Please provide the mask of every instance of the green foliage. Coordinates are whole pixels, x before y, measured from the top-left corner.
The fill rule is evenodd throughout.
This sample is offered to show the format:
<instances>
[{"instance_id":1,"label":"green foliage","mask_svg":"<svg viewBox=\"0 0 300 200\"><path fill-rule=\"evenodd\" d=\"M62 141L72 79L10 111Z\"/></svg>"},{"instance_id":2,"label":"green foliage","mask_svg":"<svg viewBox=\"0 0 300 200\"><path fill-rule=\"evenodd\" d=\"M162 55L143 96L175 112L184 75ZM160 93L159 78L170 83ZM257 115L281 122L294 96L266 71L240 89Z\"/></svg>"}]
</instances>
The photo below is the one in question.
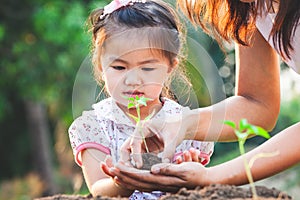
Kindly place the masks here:
<instances>
[{"instance_id":1,"label":"green foliage","mask_svg":"<svg viewBox=\"0 0 300 200\"><path fill-rule=\"evenodd\" d=\"M254 135L263 137L267 139L271 138L270 137L269 133L264 129L258 126L254 126L254 125L248 123L246 119L242 119L239 123L239 127L236 127L236 125L234 122L230 121L224 121L224 125L225 124L232 127L237 137L239 142L244 145L247 139L250 135Z\"/></svg>"},{"instance_id":2,"label":"green foliage","mask_svg":"<svg viewBox=\"0 0 300 200\"><path fill-rule=\"evenodd\" d=\"M141 105L146 106L147 106L147 101L151 100L153 99L147 98L143 96L140 97L136 95L135 97L126 97L126 98L128 101L128 109L135 108L137 113L137 117L129 113L127 113L130 117L134 119L136 122L137 127L136 128L138 129L143 141L147 152L149 152L148 147L146 143L146 142L142 129L142 124L139 122L141 122L140 107ZM155 113L151 113L151 114L147 116L144 120L145 121L149 120L153 115Z\"/></svg>"},{"instance_id":3,"label":"green foliage","mask_svg":"<svg viewBox=\"0 0 300 200\"><path fill-rule=\"evenodd\" d=\"M0 169L0 179L11 178L15 176L22 176L33 169L30 140L26 122L26 114L23 103L24 99L29 99L42 103L46 105L51 123L51 128L50 132L53 134L56 121L60 120L64 120L69 124L72 117L72 90L75 76L84 58L89 52L90 35L86 32L86 19L90 11L88 2L78 1L63 1L53 0L49 1L33 0L26 0L21 3L16 1L4 0L5 12L0 13L0 101L0 124L1 132L0 146L1 151L5 153ZM51 141L54 141L54 134L51 135Z\"/></svg>"},{"instance_id":4,"label":"green foliage","mask_svg":"<svg viewBox=\"0 0 300 200\"><path fill-rule=\"evenodd\" d=\"M147 106L147 101L152 100L152 99L144 97L145 96L138 97L140 96L137 96L133 97L128 97L127 100L129 101L128 104L128 109L135 107L136 108L137 116L139 117L134 117L136 116L129 114L131 113L127 113L136 121L137 125L141 120L140 111L140 107L141 105L146 106ZM151 115L150 115L144 120L150 119L151 117Z\"/></svg>"},{"instance_id":5,"label":"green foliage","mask_svg":"<svg viewBox=\"0 0 300 200\"><path fill-rule=\"evenodd\" d=\"M237 128L236 124L232 121L227 120L223 123L233 128L234 132L238 139L240 154L243 156L245 153L245 149L244 145L247 139L250 135L254 135L263 137L267 139L271 138L270 137L269 133L261 127L252 125L248 123L246 119L241 119ZM248 162L245 157L243 157L244 161L245 170L250 184L252 189L253 197L255 199L257 199L257 195L250 167Z\"/></svg>"},{"instance_id":6,"label":"green foliage","mask_svg":"<svg viewBox=\"0 0 300 200\"><path fill-rule=\"evenodd\" d=\"M81 2L77 2L67 3L60 1L53 1L46 3L37 9L33 16L34 26L38 34L40 32L41 39L45 42L49 42L53 44L59 45L63 45L63 46L67 44L72 46L78 42L83 43L86 47L88 40L82 35L85 33L83 27L84 29L86 19L88 14L85 8Z\"/></svg>"},{"instance_id":7,"label":"green foliage","mask_svg":"<svg viewBox=\"0 0 300 200\"><path fill-rule=\"evenodd\" d=\"M300 103L298 95L296 95L289 101L283 101L281 105L280 113L277 124L274 131L272 132L276 133L286 128L287 127L292 125L300 121L300 112L295 112L300 110Z\"/></svg>"},{"instance_id":8,"label":"green foliage","mask_svg":"<svg viewBox=\"0 0 300 200\"><path fill-rule=\"evenodd\" d=\"M254 125L248 123L246 119L241 119L239 123L239 124L238 128L235 123L232 121L225 120L224 123L225 124L233 128L234 132L238 139L239 147L241 155L245 154L245 150L244 145L246 141L250 135L254 135L263 137L267 139L271 138L270 137L269 133L264 129L258 126L254 126Z\"/></svg>"},{"instance_id":9,"label":"green foliage","mask_svg":"<svg viewBox=\"0 0 300 200\"><path fill-rule=\"evenodd\" d=\"M5 28L1 23L0 25L0 41L4 38L5 32Z\"/></svg>"},{"instance_id":10,"label":"green foliage","mask_svg":"<svg viewBox=\"0 0 300 200\"><path fill-rule=\"evenodd\" d=\"M85 57L89 52L89 45L90 35L87 34L85 25L88 12L85 4L80 1L65 2L61 1L29 1L32 4L22 18L22 24L28 25L23 27L17 23L11 22L14 26L15 31L11 36L15 38L4 39L6 42L10 41L11 48L6 48L12 51L6 53L11 56L4 57L1 61L1 71L0 76L5 75L1 80L7 81L2 85L0 82L0 87L14 87L14 92L18 94L22 99L30 99L47 104L54 108L52 113L58 116L71 114L71 94L74 80L76 73ZM3 109L1 102L8 102L3 99L0 102L0 109ZM10 37L7 33L5 36Z\"/></svg>"}]
</instances>

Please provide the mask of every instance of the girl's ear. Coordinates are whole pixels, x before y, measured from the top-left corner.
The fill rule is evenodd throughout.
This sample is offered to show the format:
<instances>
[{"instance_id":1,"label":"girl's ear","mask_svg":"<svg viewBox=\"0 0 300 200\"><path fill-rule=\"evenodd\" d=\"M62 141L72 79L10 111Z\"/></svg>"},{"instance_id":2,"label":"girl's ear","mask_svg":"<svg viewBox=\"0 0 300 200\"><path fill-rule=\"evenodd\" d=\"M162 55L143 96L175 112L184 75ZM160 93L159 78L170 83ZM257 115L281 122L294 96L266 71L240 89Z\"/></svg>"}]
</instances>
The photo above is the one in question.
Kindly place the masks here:
<instances>
[{"instance_id":1,"label":"girl's ear","mask_svg":"<svg viewBox=\"0 0 300 200\"><path fill-rule=\"evenodd\" d=\"M170 73L176 68L179 63L179 59L177 57L173 59L168 71L168 73Z\"/></svg>"}]
</instances>

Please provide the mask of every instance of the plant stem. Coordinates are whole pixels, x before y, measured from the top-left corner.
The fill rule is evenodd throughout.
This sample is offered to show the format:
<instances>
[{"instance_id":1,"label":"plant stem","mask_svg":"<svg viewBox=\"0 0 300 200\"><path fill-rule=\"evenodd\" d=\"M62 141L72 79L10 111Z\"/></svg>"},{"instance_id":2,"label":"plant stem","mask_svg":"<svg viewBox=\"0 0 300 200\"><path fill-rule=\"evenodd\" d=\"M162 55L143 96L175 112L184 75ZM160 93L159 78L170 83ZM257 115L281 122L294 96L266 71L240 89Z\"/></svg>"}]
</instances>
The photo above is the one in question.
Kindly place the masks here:
<instances>
[{"instance_id":1,"label":"plant stem","mask_svg":"<svg viewBox=\"0 0 300 200\"><path fill-rule=\"evenodd\" d=\"M138 116L139 122L141 120L140 111L140 107L138 103L136 106L136 111Z\"/></svg>"},{"instance_id":2,"label":"plant stem","mask_svg":"<svg viewBox=\"0 0 300 200\"><path fill-rule=\"evenodd\" d=\"M145 146L146 152L149 153L149 150L144 136L142 132L142 127L138 122L138 126L137 127L139 132L142 137L143 142Z\"/></svg>"},{"instance_id":3,"label":"plant stem","mask_svg":"<svg viewBox=\"0 0 300 200\"><path fill-rule=\"evenodd\" d=\"M144 135L142 131L142 126L140 124L141 117L140 114L140 108L139 104L137 104L136 109L139 121L138 122L138 128L139 132L142 137L142 139L146 149L146 152L149 153L149 150L145 139Z\"/></svg>"},{"instance_id":4,"label":"plant stem","mask_svg":"<svg viewBox=\"0 0 300 200\"><path fill-rule=\"evenodd\" d=\"M253 179L251 172L251 170L248 162L244 154L245 154L244 143L244 141L239 140L239 146L240 152L243 158L244 164L245 169L248 180L252 191L253 197L254 200L257 200L258 198L256 190Z\"/></svg>"},{"instance_id":5,"label":"plant stem","mask_svg":"<svg viewBox=\"0 0 300 200\"><path fill-rule=\"evenodd\" d=\"M253 178L251 171L251 168L255 159L261 156L261 155L258 156L253 158L248 162L245 156L245 150L244 145L247 139L250 134L259 135L269 140L270 136L266 130L262 128L248 123L246 119L241 119L239 123L239 127L236 126L235 122L231 121L225 121L223 122L233 128L236 135L238 139L239 149L243 160L246 173L249 183L251 187L253 199L258 200L258 198Z\"/></svg>"}]
</instances>

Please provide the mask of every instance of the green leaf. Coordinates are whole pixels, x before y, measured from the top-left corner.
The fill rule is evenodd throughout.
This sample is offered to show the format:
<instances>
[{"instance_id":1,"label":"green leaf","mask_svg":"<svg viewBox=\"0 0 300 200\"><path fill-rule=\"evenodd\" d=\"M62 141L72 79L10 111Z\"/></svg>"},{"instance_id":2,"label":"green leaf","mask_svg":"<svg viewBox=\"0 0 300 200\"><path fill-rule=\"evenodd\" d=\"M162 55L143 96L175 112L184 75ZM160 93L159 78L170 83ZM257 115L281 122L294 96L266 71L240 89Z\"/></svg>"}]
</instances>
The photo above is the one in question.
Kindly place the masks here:
<instances>
[{"instance_id":1,"label":"green leaf","mask_svg":"<svg viewBox=\"0 0 300 200\"><path fill-rule=\"evenodd\" d=\"M135 104L133 102L129 102L127 106L128 108L129 109L135 107Z\"/></svg>"},{"instance_id":2,"label":"green leaf","mask_svg":"<svg viewBox=\"0 0 300 200\"><path fill-rule=\"evenodd\" d=\"M138 99L140 100L137 100L138 103L142 105L147 106L147 101L152 100L152 99L144 97L145 96L143 96Z\"/></svg>"},{"instance_id":3,"label":"green leaf","mask_svg":"<svg viewBox=\"0 0 300 200\"><path fill-rule=\"evenodd\" d=\"M257 127L253 125L249 125L248 130L250 134L252 134L257 135L258 131Z\"/></svg>"},{"instance_id":4,"label":"green leaf","mask_svg":"<svg viewBox=\"0 0 300 200\"><path fill-rule=\"evenodd\" d=\"M132 102L134 102L136 100L132 97L126 97L127 99L128 100Z\"/></svg>"},{"instance_id":5,"label":"green leaf","mask_svg":"<svg viewBox=\"0 0 300 200\"><path fill-rule=\"evenodd\" d=\"M271 137L267 131L261 127L257 127L258 129L258 133L256 134L267 139L269 139Z\"/></svg>"},{"instance_id":6,"label":"green leaf","mask_svg":"<svg viewBox=\"0 0 300 200\"><path fill-rule=\"evenodd\" d=\"M147 106L147 102L140 99L140 100L137 101L138 105L142 105Z\"/></svg>"},{"instance_id":7,"label":"green leaf","mask_svg":"<svg viewBox=\"0 0 300 200\"><path fill-rule=\"evenodd\" d=\"M122 97L130 102L134 102L134 98L132 97L122 96Z\"/></svg>"},{"instance_id":8,"label":"green leaf","mask_svg":"<svg viewBox=\"0 0 300 200\"><path fill-rule=\"evenodd\" d=\"M234 130L236 127L236 126L234 122L229 120L225 120L223 123L226 125L228 125L232 127Z\"/></svg>"},{"instance_id":9,"label":"green leaf","mask_svg":"<svg viewBox=\"0 0 300 200\"><path fill-rule=\"evenodd\" d=\"M139 97L137 94L135 97L125 97L127 96L123 97L130 101L127 104L128 109L135 107L136 107L137 111L136 109L138 117L136 117L128 113L129 116L131 117L137 122L141 121L140 116L140 108L139 110L140 105L142 105L147 106L147 102L148 100L152 100L152 99L144 97L144 96ZM149 120L153 115L153 114L150 115L145 118L145 119Z\"/></svg>"},{"instance_id":10,"label":"green leaf","mask_svg":"<svg viewBox=\"0 0 300 200\"><path fill-rule=\"evenodd\" d=\"M124 95L123 97L122 95L123 98L127 100L131 103L134 103L135 102L135 98L133 97L129 97Z\"/></svg>"},{"instance_id":11,"label":"green leaf","mask_svg":"<svg viewBox=\"0 0 300 200\"><path fill-rule=\"evenodd\" d=\"M249 129L249 130L251 134L255 134L255 135L263 137L267 139L269 139L271 137L267 131L261 127L252 125L251 126Z\"/></svg>"},{"instance_id":12,"label":"green leaf","mask_svg":"<svg viewBox=\"0 0 300 200\"><path fill-rule=\"evenodd\" d=\"M248 123L246 119L241 119L239 123L239 130L242 132L248 129L249 127L250 129L250 124Z\"/></svg>"}]
</instances>

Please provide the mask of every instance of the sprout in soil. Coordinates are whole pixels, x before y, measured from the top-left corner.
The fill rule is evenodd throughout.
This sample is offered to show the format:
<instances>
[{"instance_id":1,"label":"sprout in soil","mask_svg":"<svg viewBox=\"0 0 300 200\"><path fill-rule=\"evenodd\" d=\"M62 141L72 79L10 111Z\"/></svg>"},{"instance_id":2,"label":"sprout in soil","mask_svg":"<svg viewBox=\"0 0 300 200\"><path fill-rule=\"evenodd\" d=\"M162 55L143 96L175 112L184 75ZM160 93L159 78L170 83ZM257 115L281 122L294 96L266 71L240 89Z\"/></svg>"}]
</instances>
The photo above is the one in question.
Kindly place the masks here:
<instances>
[{"instance_id":1,"label":"sprout in soil","mask_svg":"<svg viewBox=\"0 0 300 200\"><path fill-rule=\"evenodd\" d=\"M155 114L153 113L152 113L145 118L141 124L141 122L140 107L141 105L146 106L147 106L147 101L152 100L152 99L144 97L144 96L139 97L137 94L135 97L127 97L125 98L129 101L127 107L128 109L135 108L136 110L137 116L135 116L129 113L127 113L129 116L135 120L137 128L141 136L146 149L146 152L149 153L149 151L142 128L143 128L143 123L148 120Z\"/></svg>"},{"instance_id":2,"label":"sprout in soil","mask_svg":"<svg viewBox=\"0 0 300 200\"><path fill-rule=\"evenodd\" d=\"M254 125L248 123L246 119L242 119L239 123L239 127L237 127L235 123L231 121L224 121L224 124L231 126L234 130L236 137L237 135L238 141L240 154L243 156L245 153L245 150L244 145L249 135L254 135L263 137L267 139L271 138L270 137L269 133L264 129L258 126L254 126ZM257 195L253 179L251 172L251 168L249 163L244 156L243 159L247 177L252 190L254 200L255 199L257 199ZM267 155L262 155L263 158Z\"/></svg>"}]
</instances>

